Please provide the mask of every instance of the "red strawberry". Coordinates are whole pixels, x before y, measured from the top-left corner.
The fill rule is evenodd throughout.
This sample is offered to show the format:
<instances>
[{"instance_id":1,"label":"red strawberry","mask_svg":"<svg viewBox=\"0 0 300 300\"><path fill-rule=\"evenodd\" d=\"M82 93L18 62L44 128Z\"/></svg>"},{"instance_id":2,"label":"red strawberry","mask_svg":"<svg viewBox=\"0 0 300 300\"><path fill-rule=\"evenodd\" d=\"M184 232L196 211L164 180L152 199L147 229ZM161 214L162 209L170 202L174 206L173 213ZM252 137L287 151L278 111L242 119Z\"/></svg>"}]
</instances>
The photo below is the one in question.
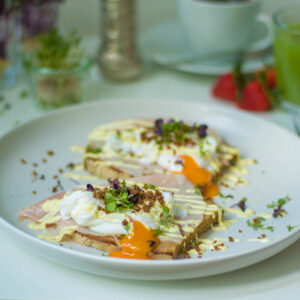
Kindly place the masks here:
<instances>
[{"instance_id":1,"label":"red strawberry","mask_svg":"<svg viewBox=\"0 0 300 300\"><path fill-rule=\"evenodd\" d=\"M237 100L237 95L235 79L233 74L231 73L226 73L228 74L221 75L213 87L212 92L213 96L220 99L233 102Z\"/></svg>"},{"instance_id":2,"label":"red strawberry","mask_svg":"<svg viewBox=\"0 0 300 300\"><path fill-rule=\"evenodd\" d=\"M265 111L271 108L271 103L262 85L259 81L255 80L253 80L246 84L242 92L242 98L241 102L236 103L238 107L245 110L254 111Z\"/></svg>"},{"instance_id":3,"label":"red strawberry","mask_svg":"<svg viewBox=\"0 0 300 300\"><path fill-rule=\"evenodd\" d=\"M266 86L268 89L272 89L276 88L277 82L277 78L276 71L274 67L265 67L265 68L260 70L255 73L256 77L258 80L262 80L264 81Z\"/></svg>"},{"instance_id":4,"label":"red strawberry","mask_svg":"<svg viewBox=\"0 0 300 300\"><path fill-rule=\"evenodd\" d=\"M273 89L276 87L277 83L277 76L275 68L271 67L269 67L268 69L267 67L266 74L266 83L268 88Z\"/></svg>"}]
</instances>

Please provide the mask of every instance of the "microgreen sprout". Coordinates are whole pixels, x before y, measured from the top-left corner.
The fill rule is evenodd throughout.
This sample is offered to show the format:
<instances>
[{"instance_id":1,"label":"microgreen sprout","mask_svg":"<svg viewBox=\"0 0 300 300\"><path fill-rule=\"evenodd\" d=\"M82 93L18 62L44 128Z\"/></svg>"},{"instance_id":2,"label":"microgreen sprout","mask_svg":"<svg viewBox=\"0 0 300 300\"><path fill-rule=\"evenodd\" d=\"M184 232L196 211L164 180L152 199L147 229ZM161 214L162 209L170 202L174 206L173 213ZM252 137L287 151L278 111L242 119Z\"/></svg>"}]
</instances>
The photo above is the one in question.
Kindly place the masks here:
<instances>
[{"instance_id":1,"label":"microgreen sprout","mask_svg":"<svg viewBox=\"0 0 300 300\"><path fill-rule=\"evenodd\" d=\"M272 233L274 230L275 229L271 226L264 225L262 222L264 222L266 219L262 217L257 217L253 219L251 223L250 219L247 220L247 225L255 230L261 229L262 230L270 230Z\"/></svg>"},{"instance_id":2,"label":"microgreen sprout","mask_svg":"<svg viewBox=\"0 0 300 300\"><path fill-rule=\"evenodd\" d=\"M32 53L30 57L25 58L24 63L26 69L31 70L35 66L39 67L52 69L57 70L68 70L76 68L81 62L83 55L83 51L79 48L81 40L77 35L76 31L72 31L69 35L63 36L59 33L57 29L53 29L45 33L38 36L38 45L37 50Z\"/></svg>"},{"instance_id":3,"label":"microgreen sprout","mask_svg":"<svg viewBox=\"0 0 300 300\"><path fill-rule=\"evenodd\" d=\"M86 153L92 153L97 154L102 152L102 149L97 147L95 149L90 143L86 148Z\"/></svg>"},{"instance_id":4,"label":"microgreen sprout","mask_svg":"<svg viewBox=\"0 0 300 300\"><path fill-rule=\"evenodd\" d=\"M160 222L161 225L165 226L169 226L171 221L171 216L169 208L166 206L164 206L162 212Z\"/></svg>"},{"instance_id":5,"label":"microgreen sprout","mask_svg":"<svg viewBox=\"0 0 300 300\"><path fill-rule=\"evenodd\" d=\"M298 227L299 227L299 225L291 226L293 225L288 225L287 228L289 232Z\"/></svg>"},{"instance_id":6,"label":"microgreen sprout","mask_svg":"<svg viewBox=\"0 0 300 300\"><path fill-rule=\"evenodd\" d=\"M198 185L194 185L194 193L197 195L201 195L200 188Z\"/></svg>"},{"instance_id":7,"label":"microgreen sprout","mask_svg":"<svg viewBox=\"0 0 300 300\"><path fill-rule=\"evenodd\" d=\"M235 196L228 194L230 195L224 195L224 194L220 192L219 194L220 198L229 199L227 198L233 199L234 197Z\"/></svg>"},{"instance_id":8,"label":"microgreen sprout","mask_svg":"<svg viewBox=\"0 0 300 300\"><path fill-rule=\"evenodd\" d=\"M163 235L163 232L159 226L154 232L153 234L157 236L159 235Z\"/></svg>"},{"instance_id":9,"label":"microgreen sprout","mask_svg":"<svg viewBox=\"0 0 300 300\"><path fill-rule=\"evenodd\" d=\"M289 199L290 199L288 195L284 197L278 199L277 202L273 201L273 202L267 205L267 208L272 208L274 209L273 214L274 217L278 217L279 216L281 217L285 215L286 213L286 211L281 207L286 204Z\"/></svg>"}]
</instances>

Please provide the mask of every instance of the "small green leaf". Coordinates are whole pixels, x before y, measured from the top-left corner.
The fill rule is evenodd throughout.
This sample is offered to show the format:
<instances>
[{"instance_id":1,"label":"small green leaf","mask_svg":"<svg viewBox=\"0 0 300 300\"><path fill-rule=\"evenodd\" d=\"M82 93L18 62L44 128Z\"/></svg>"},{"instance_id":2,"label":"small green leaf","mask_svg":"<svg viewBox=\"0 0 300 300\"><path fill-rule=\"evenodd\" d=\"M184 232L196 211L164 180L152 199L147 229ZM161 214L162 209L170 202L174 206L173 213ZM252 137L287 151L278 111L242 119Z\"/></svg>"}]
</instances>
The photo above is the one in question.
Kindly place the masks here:
<instances>
[{"instance_id":1,"label":"small green leaf","mask_svg":"<svg viewBox=\"0 0 300 300\"><path fill-rule=\"evenodd\" d=\"M255 230L261 229L262 230L270 230L272 233L274 230L275 229L271 226L267 226L261 223L267 220L266 219L262 217L257 217L253 219L253 222L251 222L249 218L247 221L247 224L248 226L253 228Z\"/></svg>"},{"instance_id":2,"label":"small green leaf","mask_svg":"<svg viewBox=\"0 0 300 300\"><path fill-rule=\"evenodd\" d=\"M157 236L159 235L163 235L163 232L159 226L154 232L153 234Z\"/></svg>"},{"instance_id":3,"label":"small green leaf","mask_svg":"<svg viewBox=\"0 0 300 300\"><path fill-rule=\"evenodd\" d=\"M116 209L116 203L114 202L110 202L106 203L105 209L110 212L114 212Z\"/></svg>"},{"instance_id":4,"label":"small green leaf","mask_svg":"<svg viewBox=\"0 0 300 300\"><path fill-rule=\"evenodd\" d=\"M300 225L296 225L294 226L288 225L287 228L289 232L298 227Z\"/></svg>"},{"instance_id":5,"label":"small green leaf","mask_svg":"<svg viewBox=\"0 0 300 300\"><path fill-rule=\"evenodd\" d=\"M235 197L232 195L225 195L220 192L219 194L220 198L223 198L228 199L228 198L232 199ZM245 202L247 199L245 198L241 199L244 201L244 200L242 199L246 199Z\"/></svg>"},{"instance_id":6,"label":"small green leaf","mask_svg":"<svg viewBox=\"0 0 300 300\"><path fill-rule=\"evenodd\" d=\"M130 225L127 223L124 227L127 232L129 232L130 228Z\"/></svg>"}]
</instances>

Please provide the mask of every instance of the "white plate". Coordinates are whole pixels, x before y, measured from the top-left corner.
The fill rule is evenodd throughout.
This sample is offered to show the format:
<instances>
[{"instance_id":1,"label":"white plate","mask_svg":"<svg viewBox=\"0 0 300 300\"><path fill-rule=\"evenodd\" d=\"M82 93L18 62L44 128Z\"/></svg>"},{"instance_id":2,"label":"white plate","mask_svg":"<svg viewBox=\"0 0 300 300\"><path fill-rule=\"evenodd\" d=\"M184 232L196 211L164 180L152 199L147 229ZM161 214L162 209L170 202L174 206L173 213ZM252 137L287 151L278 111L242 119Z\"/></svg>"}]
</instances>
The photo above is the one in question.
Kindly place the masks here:
<instances>
[{"instance_id":1,"label":"white plate","mask_svg":"<svg viewBox=\"0 0 300 300\"><path fill-rule=\"evenodd\" d=\"M300 200L299 182L300 166L299 162L300 140L289 132L275 125L256 118L245 113L213 106L177 101L153 101L122 100L118 101L103 101L61 110L31 122L10 132L0 140L0 223L20 245L49 260L83 271L115 277L142 279L176 279L206 276L229 271L253 264L273 255L287 247L298 239L300 234L299 227L288 233L287 226L299 224ZM52 177L58 173L58 168L64 168L70 162L80 162L80 154L70 152L71 145L85 145L88 132L99 124L123 118L138 117L177 117L189 121L204 122L217 129L224 138L231 144L239 147L243 156L257 159L259 164L251 166L249 175L250 185L223 192L234 194L237 200L245 195L248 199L247 206L258 212L270 211L265 205L289 193L292 199L286 206L288 213L285 217L266 221L275 228L274 233L265 232L271 241L267 243L248 242L247 239L254 238L263 233L246 226L246 218L231 226L228 232L208 232L204 235L210 239L215 236L226 237L230 236L241 239L241 243L229 243L228 251L208 252L201 259L165 261L140 261L109 258L99 255L97 250L81 246L70 249L67 244L63 247L36 238L34 233L30 232L24 222L18 222L17 217L20 210L41 200L51 194L51 187L57 183ZM37 172L46 176L46 180L32 181L32 165L36 161L39 165ZM64 188L75 187L73 182L60 176ZM46 155L46 150L54 150L55 154L52 158ZM21 157L27 161L26 166L20 163ZM43 157L48 159L46 164L41 163ZM238 233L238 229L242 229L243 233ZM227 202L228 207L234 202ZM37 190L36 196L31 192Z\"/></svg>"},{"instance_id":2,"label":"white plate","mask_svg":"<svg viewBox=\"0 0 300 300\"><path fill-rule=\"evenodd\" d=\"M232 70L235 64L237 58L234 56L229 56L218 58L212 58L205 61L194 59L195 55L192 50L180 24L178 20L172 20L158 25L152 28L142 35L140 45L142 54L150 60L169 68L190 73L210 75L219 75ZM272 63L273 59L272 54L262 52L262 55L256 54L249 55L247 59L245 59L243 67L244 72L249 73L261 68L267 63ZM262 24L257 24L256 35L253 40L258 40L260 37L265 35L265 26L262 27Z\"/></svg>"}]
</instances>

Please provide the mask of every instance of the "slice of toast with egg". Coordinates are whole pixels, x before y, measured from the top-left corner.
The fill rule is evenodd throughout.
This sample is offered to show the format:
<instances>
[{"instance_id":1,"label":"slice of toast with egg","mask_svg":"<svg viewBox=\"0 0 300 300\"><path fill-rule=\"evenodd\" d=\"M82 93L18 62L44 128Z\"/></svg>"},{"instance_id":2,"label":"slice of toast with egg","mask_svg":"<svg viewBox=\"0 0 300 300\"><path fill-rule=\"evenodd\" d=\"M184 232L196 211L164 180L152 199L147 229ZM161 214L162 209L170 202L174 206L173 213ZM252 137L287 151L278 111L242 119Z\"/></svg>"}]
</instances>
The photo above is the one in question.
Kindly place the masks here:
<instances>
[{"instance_id":1,"label":"slice of toast with egg","mask_svg":"<svg viewBox=\"0 0 300 300\"><path fill-rule=\"evenodd\" d=\"M145 178L143 182L124 182L115 181L109 186L89 186L67 193L62 193L22 210L19 215L19 220L29 219L34 222L28 225L31 229L43 232L38 237L48 241L59 242L71 239L80 244L108 252L108 256L126 258L149 259L173 259L177 257L192 245L198 235L205 231L222 216L222 209L211 200L206 200L200 195L195 195L193 190L178 188L178 180L186 180L180 175L175 176L165 175L153 175ZM160 182L160 185L152 185L153 181ZM131 249L140 249L138 254Z\"/></svg>"},{"instance_id":2,"label":"slice of toast with egg","mask_svg":"<svg viewBox=\"0 0 300 300\"><path fill-rule=\"evenodd\" d=\"M87 145L83 160L84 168L90 173L104 179L114 178L125 179L156 174L182 174L194 185L204 186L213 183L217 177L221 175L226 168L234 164L239 155L239 150L226 144L216 133L204 124L197 125L197 124L188 125L182 121L171 119L164 120L162 119L153 120L147 119L127 119L103 125L90 132ZM210 194L206 197L216 196Z\"/></svg>"}]
</instances>

